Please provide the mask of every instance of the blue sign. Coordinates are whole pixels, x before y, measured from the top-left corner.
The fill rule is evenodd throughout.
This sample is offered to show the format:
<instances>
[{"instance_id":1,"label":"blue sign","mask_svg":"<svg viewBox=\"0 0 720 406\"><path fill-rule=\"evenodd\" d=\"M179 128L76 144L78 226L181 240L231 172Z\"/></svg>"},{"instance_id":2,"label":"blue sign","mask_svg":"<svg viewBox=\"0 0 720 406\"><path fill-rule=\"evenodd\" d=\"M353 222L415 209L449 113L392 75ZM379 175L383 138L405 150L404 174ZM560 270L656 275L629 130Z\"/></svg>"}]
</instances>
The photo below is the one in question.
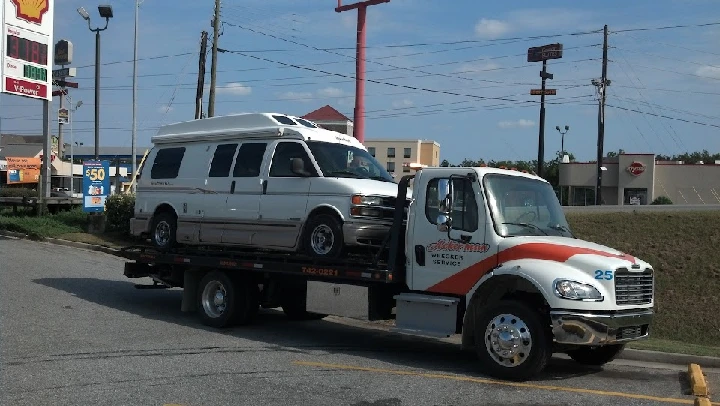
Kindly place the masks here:
<instances>
[{"instance_id":1,"label":"blue sign","mask_svg":"<svg viewBox=\"0 0 720 406\"><path fill-rule=\"evenodd\" d=\"M105 160L101 161L85 161L83 164L83 212L103 212L105 209L105 203L106 199L110 193L110 180L109 161Z\"/></svg>"}]
</instances>

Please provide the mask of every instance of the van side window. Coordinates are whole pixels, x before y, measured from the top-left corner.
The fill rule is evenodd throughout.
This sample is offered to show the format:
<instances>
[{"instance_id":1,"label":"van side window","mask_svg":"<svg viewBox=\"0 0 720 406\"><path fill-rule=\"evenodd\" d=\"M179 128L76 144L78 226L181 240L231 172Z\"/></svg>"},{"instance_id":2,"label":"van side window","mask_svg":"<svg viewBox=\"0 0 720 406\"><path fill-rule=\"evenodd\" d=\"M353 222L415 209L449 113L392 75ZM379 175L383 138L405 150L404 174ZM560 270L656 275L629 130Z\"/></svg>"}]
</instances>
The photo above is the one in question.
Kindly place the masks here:
<instances>
[{"instance_id":1,"label":"van side window","mask_svg":"<svg viewBox=\"0 0 720 406\"><path fill-rule=\"evenodd\" d=\"M256 177L260 175L260 171L267 145L267 143L243 143L240 147L238 151L233 172L233 177Z\"/></svg>"},{"instance_id":2,"label":"van side window","mask_svg":"<svg viewBox=\"0 0 720 406\"><path fill-rule=\"evenodd\" d=\"M230 170L238 143L233 144L222 144L218 145L214 154L208 177L225 177L229 176Z\"/></svg>"},{"instance_id":3,"label":"van side window","mask_svg":"<svg viewBox=\"0 0 720 406\"><path fill-rule=\"evenodd\" d=\"M272 177L299 177L301 176L292 172L292 158L301 158L304 162L305 170L311 173L311 176L317 176L317 173L302 144L295 142L282 142L277 144L272 161L269 175Z\"/></svg>"},{"instance_id":4,"label":"van side window","mask_svg":"<svg viewBox=\"0 0 720 406\"><path fill-rule=\"evenodd\" d=\"M467 179L453 179L453 186L452 229L473 232L478 229L479 221L479 214L478 207L471 181ZM437 191L439 178L429 180L425 196L426 196L425 212L427 220L432 224L437 224L437 218L439 214L438 207L438 200Z\"/></svg>"},{"instance_id":5,"label":"van side window","mask_svg":"<svg viewBox=\"0 0 720 406\"><path fill-rule=\"evenodd\" d=\"M185 153L185 147L175 147L171 148L167 148L159 149L154 160L151 170L151 179L173 179L177 177L180 169L181 163Z\"/></svg>"}]
</instances>

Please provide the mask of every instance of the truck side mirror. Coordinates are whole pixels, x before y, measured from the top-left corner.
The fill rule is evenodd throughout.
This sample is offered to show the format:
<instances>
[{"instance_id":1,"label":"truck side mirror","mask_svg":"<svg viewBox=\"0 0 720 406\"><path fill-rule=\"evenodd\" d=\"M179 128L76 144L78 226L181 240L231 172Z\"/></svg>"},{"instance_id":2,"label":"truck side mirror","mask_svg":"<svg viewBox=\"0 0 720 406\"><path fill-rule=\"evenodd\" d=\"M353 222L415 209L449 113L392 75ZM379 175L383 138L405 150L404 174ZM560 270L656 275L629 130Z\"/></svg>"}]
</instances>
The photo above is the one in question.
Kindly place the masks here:
<instances>
[{"instance_id":1,"label":"truck side mirror","mask_svg":"<svg viewBox=\"0 0 720 406\"><path fill-rule=\"evenodd\" d=\"M305 170L304 163L303 159L301 158L296 157L291 159L291 165L292 165L291 169L293 173L301 176L306 177L310 176L310 173Z\"/></svg>"},{"instance_id":2,"label":"truck side mirror","mask_svg":"<svg viewBox=\"0 0 720 406\"><path fill-rule=\"evenodd\" d=\"M438 231L443 232L447 232L450 230L451 224L451 220L450 216L443 214L439 214L436 221Z\"/></svg>"},{"instance_id":3,"label":"truck side mirror","mask_svg":"<svg viewBox=\"0 0 720 406\"><path fill-rule=\"evenodd\" d=\"M450 215L452 208L452 187L451 182L447 179L440 179L438 182L438 203L439 201L438 209L441 214Z\"/></svg>"}]
</instances>

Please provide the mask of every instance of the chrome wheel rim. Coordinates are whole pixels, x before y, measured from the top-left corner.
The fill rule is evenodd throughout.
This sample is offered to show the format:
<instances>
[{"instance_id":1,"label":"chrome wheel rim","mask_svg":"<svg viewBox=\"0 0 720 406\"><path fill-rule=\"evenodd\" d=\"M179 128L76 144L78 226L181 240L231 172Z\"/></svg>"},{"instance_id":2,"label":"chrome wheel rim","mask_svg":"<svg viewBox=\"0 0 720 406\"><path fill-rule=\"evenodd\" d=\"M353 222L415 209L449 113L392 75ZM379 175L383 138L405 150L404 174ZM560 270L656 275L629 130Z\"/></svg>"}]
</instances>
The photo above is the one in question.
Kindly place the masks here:
<instances>
[{"instance_id":1,"label":"chrome wheel rim","mask_svg":"<svg viewBox=\"0 0 720 406\"><path fill-rule=\"evenodd\" d=\"M485 340L486 348L492 359L497 363L505 367L516 367L524 363L527 359L532 349L532 339L529 328L523 320L512 314L500 314L495 317L488 323L485 333Z\"/></svg>"},{"instance_id":2,"label":"chrome wheel rim","mask_svg":"<svg viewBox=\"0 0 720 406\"><path fill-rule=\"evenodd\" d=\"M320 255L325 255L329 253L334 245L335 239L334 234L332 230L329 226L323 224L314 228L310 238L311 249L312 248L314 252Z\"/></svg>"},{"instance_id":3,"label":"chrome wheel rim","mask_svg":"<svg viewBox=\"0 0 720 406\"><path fill-rule=\"evenodd\" d=\"M205 286L202 295L202 303L205 313L212 318L216 318L222 316L225 312L227 308L227 292L223 284L218 281L212 281Z\"/></svg>"},{"instance_id":4,"label":"chrome wheel rim","mask_svg":"<svg viewBox=\"0 0 720 406\"><path fill-rule=\"evenodd\" d=\"M158 245L165 245L169 242L170 236L170 225L165 221L161 221L156 225L154 236L156 241Z\"/></svg>"}]
</instances>

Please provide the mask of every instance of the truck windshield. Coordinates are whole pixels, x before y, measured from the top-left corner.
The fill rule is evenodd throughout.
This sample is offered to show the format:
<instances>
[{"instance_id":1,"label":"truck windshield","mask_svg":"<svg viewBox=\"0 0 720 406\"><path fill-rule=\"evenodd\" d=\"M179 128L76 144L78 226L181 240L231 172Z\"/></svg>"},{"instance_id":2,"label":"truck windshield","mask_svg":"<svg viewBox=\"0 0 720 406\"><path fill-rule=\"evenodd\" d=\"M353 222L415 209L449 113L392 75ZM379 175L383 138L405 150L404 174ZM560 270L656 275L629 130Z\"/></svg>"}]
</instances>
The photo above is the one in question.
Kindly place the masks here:
<instances>
[{"instance_id":1,"label":"truck windshield","mask_svg":"<svg viewBox=\"0 0 720 406\"><path fill-rule=\"evenodd\" d=\"M329 177L340 177L370 179L395 183L393 177L366 151L359 148L338 143L332 143L316 141L307 141L308 146L315 158L324 176Z\"/></svg>"},{"instance_id":2,"label":"truck windshield","mask_svg":"<svg viewBox=\"0 0 720 406\"><path fill-rule=\"evenodd\" d=\"M495 174L489 174L484 177L483 183L487 192L488 201L496 232L502 237L540 235L551 235L573 237L561 206L550 184L536 180L518 176Z\"/></svg>"}]
</instances>

